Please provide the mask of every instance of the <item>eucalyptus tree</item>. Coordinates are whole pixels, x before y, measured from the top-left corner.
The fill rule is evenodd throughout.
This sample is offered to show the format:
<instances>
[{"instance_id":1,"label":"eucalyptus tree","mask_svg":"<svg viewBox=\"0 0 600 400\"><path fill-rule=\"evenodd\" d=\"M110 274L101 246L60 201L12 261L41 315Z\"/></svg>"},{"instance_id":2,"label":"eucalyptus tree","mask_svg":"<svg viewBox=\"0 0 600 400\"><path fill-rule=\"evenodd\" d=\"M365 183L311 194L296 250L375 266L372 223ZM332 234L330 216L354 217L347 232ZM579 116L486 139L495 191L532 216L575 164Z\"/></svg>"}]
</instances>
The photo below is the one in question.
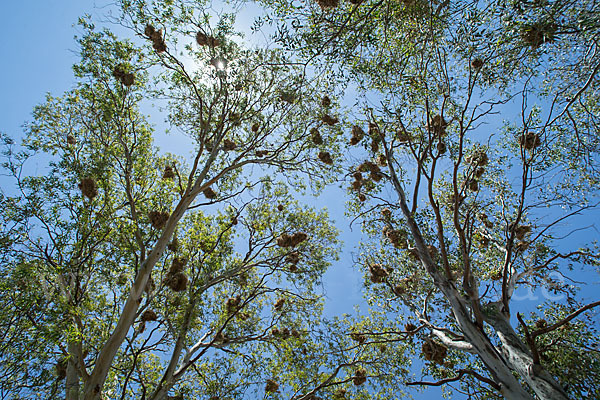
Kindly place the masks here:
<instances>
[{"instance_id":1,"label":"eucalyptus tree","mask_svg":"<svg viewBox=\"0 0 600 400\"><path fill-rule=\"evenodd\" d=\"M34 110L32 121L26 125L22 144L4 135L3 170L12 180L2 191L2 281L0 293L2 337L0 393L2 397L23 398L39 397L76 399L121 398L241 398L289 390L269 369L268 358L276 358L283 346L309 346L321 307L318 286L327 267L338 255L337 233L326 213L301 205L294 197L305 188L318 191L334 175L338 151L334 140L339 133L335 105L321 106L319 76L308 78L302 65L293 64L281 50L247 48L236 41L232 14L210 19L208 3L123 2L119 21L123 39L108 29L97 29L89 19L81 19L80 62L74 66L77 86L60 97L50 96ZM191 156L163 154L153 145L154 129L142 111L151 101L159 104L172 131L189 139ZM304 376L319 378L318 371L307 371Z\"/></svg>"},{"instance_id":2,"label":"eucalyptus tree","mask_svg":"<svg viewBox=\"0 0 600 400\"><path fill-rule=\"evenodd\" d=\"M335 71L356 96L349 100L354 114L347 122L349 150L348 189L352 200L348 211L362 222L369 239L363 243L357 264L365 271L367 302L388 317L379 328L364 329L362 346L371 346L374 340L404 341L417 339L422 342L423 373L438 379L407 382L412 385L453 387L471 398L550 399L597 397L600 389L598 341L592 312L600 302L587 300L576 284L579 278L596 281L600 253L594 241L570 239L576 231L587 228L598 212L598 52L599 24L594 1L513 2L351 1L320 0L301 4L283 1L266 1L277 24L275 40L317 64ZM547 300L529 319L520 313L514 292L520 288L545 291Z\"/></svg>"}]
</instances>

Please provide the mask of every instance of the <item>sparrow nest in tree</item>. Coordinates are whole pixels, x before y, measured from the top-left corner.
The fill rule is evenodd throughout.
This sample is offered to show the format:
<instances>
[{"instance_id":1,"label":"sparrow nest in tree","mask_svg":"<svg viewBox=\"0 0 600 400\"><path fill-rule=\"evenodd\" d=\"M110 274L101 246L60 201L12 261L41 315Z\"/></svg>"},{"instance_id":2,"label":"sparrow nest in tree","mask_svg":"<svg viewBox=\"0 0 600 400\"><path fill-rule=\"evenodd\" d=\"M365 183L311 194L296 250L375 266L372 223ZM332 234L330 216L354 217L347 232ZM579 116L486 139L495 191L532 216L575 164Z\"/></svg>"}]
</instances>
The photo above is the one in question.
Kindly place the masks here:
<instances>
[{"instance_id":1,"label":"sparrow nest in tree","mask_svg":"<svg viewBox=\"0 0 600 400\"><path fill-rule=\"evenodd\" d=\"M366 340L366 336L362 334L358 333L351 333L350 335L351 339L352 339L360 344L363 344Z\"/></svg>"},{"instance_id":2,"label":"sparrow nest in tree","mask_svg":"<svg viewBox=\"0 0 600 400\"><path fill-rule=\"evenodd\" d=\"M229 139L224 139L223 144L223 149L226 151L231 151L235 150L237 146L235 142Z\"/></svg>"},{"instance_id":3,"label":"sparrow nest in tree","mask_svg":"<svg viewBox=\"0 0 600 400\"><path fill-rule=\"evenodd\" d=\"M331 104L331 100L326 94L321 100L321 105L324 107L329 107Z\"/></svg>"},{"instance_id":4,"label":"sparrow nest in tree","mask_svg":"<svg viewBox=\"0 0 600 400\"><path fill-rule=\"evenodd\" d=\"M489 161L489 159L485 151L481 150L479 150L475 152L470 156L466 156L465 159L466 162L472 165L477 166L483 167L487 165Z\"/></svg>"},{"instance_id":5,"label":"sparrow nest in tree","mask_svg":"<svg viewBox=\"0 0 600 400\"><path fill-rule=\"evenodd\" d=\"M527 234L531 232L531 226L527 225L520 225L522 226L517 226L514 230L516 238L520 240L523 240Z\"/></svg>"},{"instance_id":6,"label":"sparrow nest in tree","mask_svg":"<svg viewBox=\"0 0 600 400\"><path fill-rule=\"evenodd\" d=\"M177 238L178 237L174 237L171 242L167 245L168 250L175 252L179 249L179 242Z\"/></svg>"},{"instance_id":7,"label":"sparrow nest in tree","mask_svg":"<svg viewBox=\"0 0 600 400\"><path fill-rule=\"evenodd\" d=\"M255 150L255 155L260 158L264 157L268 155L268 151L266 150L257 150L256 152Z\"/></svg>"},{"instance_id":8,"label":"sparrow nest in tree","mask_svg":"<svg viewBox=\"0 0 600 400\"><path fill-rule=\"evenodd\" d=\"M390 219L392 215L392 213L390 209L386 207L381 210L381 212L382 216L387 219Z\"/></svg>"},{"instance_id":9,"label":"sparrow nest in tree","mask_svg":"<svg viewBox=\"0 0 600 400\"><path fill-rule=\"evenodd\" d=\"M381 171L380 167L376 164L370 161L365 161L357 167L357 171L362 172L370 172L371 176L376 175L381 173Z\"/></svg>"},{"instance_id":10,"label":"sparrow nest in tree","mask_svg":"<svg viewBox=\"0 0 600 400\"><path fill-rule=\"evenodd\" d=\"M403 129L401 129L397 131L396 136L399 142L402 143L407 143L411 141L411 136Z\"/></svg>"},{"instance_id":11,"label":"sparrow nest in tree","mask_svg":"<svg viewBox=\"0 0 600 400\"><path fill-rule=\"evenodd\" d=\"M478 180L474 179L469 180L469 181L467 186L469 190L475 192L479 190L479 187Z\"/></svg>"},{"instance_id":12,"label":"sparrow nest in tree","mask_svg":"<svg viewBox=\"0 0 600 400\"><path fill-rule=\"evenodd\" d=\"M365 202L366 200L367 199L365 194L361 193L359 193L357 197L357 199L361 202Z\"/></svg>"},{"instance_id":13,"label":"sparrow nest in tree","mask_svg":"<svg viewBox=\"0 0 600 400\"><path fill-rule=\"evenodd\" d=\"M531 47L536 48L545 43L549 43L554 41L555 37L555 33L557 29L557 25L552 22L537 22L532 24L526 25L521 28L521 37L524 42Z\"/></svg>"},{"instance_id":14,"label":"sparrow nest in tree","mask_svg":"<svg viewBox=\"0 0 600 400\"><path fill-rule=\"evenodd\" d=\"M66 139L66 143L69 145L73 145L76 144L76 140L74 136L72 134L68 134Z\"/></svg>"},{"instance_id":15,"label":"sparrow nest in tree","mask_svg":"<svg viewBox=\"0 0 600 400\"><path fill-rule=\"evenodd\" d=\"M334 394L334 398L337 399L344 399L346 395L347 391L345 388L339 388Z\"/></svg>"},{"instance_id":16,"label":"sparrow nest in tree","mask_svg":"<svg viewBox=\"0 0 600 400\"><path fill-rule=\"evenodd\" d=\"M188 280L187 276L182 272L172 274L170 273L165 277L164 284L168 287L175 292L179 292L183 291L187 288Z\"/></svg>"},{"instance_id":17,"label":"sparrow nest in tree","mask_svg":"<svg viewBox=\"0 0 600 400\"><path fill-rule=\"evenodd\" d=\"M125 71L122 66L118 65L113 68L113 72L112 73L114 77L118 80L124 85L128 87L134 84L134 75Z\"/></svg>"},{"instance_id":18,"label":"sparrow nest in tree","mask_svg":"<svg viewBox=\"0 0 600 400\"><path fill-rule=\"evenodd\" d=\"M318 153L318 157L320 161L328 165L332 165L333 164L333 160L330 153L325 151L322 151Z\"/></svg>"},{"instance_id":19,"label":"sparrow nest in tree","mask_svg":"<svg viewBox=\"0 0 600 400\"><path fill-rule=\"evenodd\" d=\"M494 271L493 271L490 277L490 279L495 280L493 281L498 281L502 280L503 276L502 271L500 270L496 270Z\"/></svg>"},{"instance_id":20,"label":"sparrow nest in tree","mask_svg":"<svg viewBox=\"0 0 600 400\"><path fill-rule=\"evenodd\" d=\"M172 262L171 266L169 270L169 274L175 274L183 271L184 268L187 263L187 259L182 257L175 257Z\"/></svg>"},{"instance_id":21,"label":"sparrow nest in tree","mask_svg":"<svg viewBox=\"0 0 600 400\"><path fill-rule=\"evenodd\" d=\"M277 245L284 248L290 247L294 247L308 239L308 235L303 232L297 232L291 235L285 233L281 234L276 240Z\"/></svg>"},{"instance_id":22,"label":"sparrow nest in tree","mask_svg":"<svg viewBox=\"0 0 600 400\"><path fill-rule=\"evenodd\" d=\"M447 355L447 348L441 344L433 340L428 338L422 345L422 352L426 360L433 362L439 365L443 365L445 359Z\"/></svg>"},{"instance_id":23,"label":"sparrow nest in tree","mask_svg":"<svg viewBox=\"0 0 600 400\"><path fill-rule=\"evenodd\" d=\"M407 244L407 237L406 233L402 230L394 229L389 225L384 227L382 232L384 236L388 239L393 246L398 249L406 249L408 245Z\"/></svg>"},{"instance_id":24,"label":"sparrow nest in tree","mask_svg":"<svg viewBox=\"0 0 600 400\"><path fill-rule=\"evenodd\" d=\"M476 58L471 61L471 67L476 70L478 70L482 68L484 63L482 59L478 58Z\"/></svg>"},{"instance_id":25,"label":"sparrow nest in tree","mask_svg":"<svg viewBox=\"0 0 600 400\"><path fill-rule=\"evenodd\" d=\"M78 185L79 188L84 196L91 200L97 196L98 192L98 190L96 182L93 178L89 177L86 177L81 179L79 184Z\"/></svg>"},{"instance_id":26,"label":"sparrow nest in tree","mask_svg":"<svg viewBox=\"0 0 600 400\"><path fill-rule=\"evenodd\" d=\"M525 134L519 137L519 142L520 146L525 148L527 150L532 150L540 146L541 144L541 139L539 135L533 132L526 132Z\"/></svg>"},{"instance_id":27,"label":"sparrow nest in tree","mask_svg":"<svg viewBox=\"0 0 600 400\"><path fill-rule=\"evenodd\" d=\"M437 147L438 154L440 155L444 154L447 150L446 144L444 142L440 141L441 142L438 142L436 147Z\"/></svg>"},{"instance_id":28,"label":"sparrow nest in tree","mask_svg":"<svg viewBox=\"0 0 600 400\"><path fill-rule=\"evenodd\" d=\"M217 47L221 44L220 40L212 36L207 35L199 30L196 35L196 41L200 46L204 46Z\"/></svg>"},{"instance_id":29,"label":"sparrow nest in tree","mask_svg":"<svg viewBox=\"0 0 600 400\"><path fill-rule=\"evenodd\" d=\"M282 204L278 204L277 206L277 210L280 211L280 212L284 210L284 206Z\"/></svg>"},{"instance_id":30,"label":"sparrow nest in tree","mask_svg":"<svg viewBox=\"0 0 600 400\"><path fill-rule=\"evenodd\" d=\"M282 310L285 303L285 299L284 298L280 298L275 302L274 307L274 308L276 311L280 311Z\"/></svg>"},{"instance_id":31,"label":"sparrow nest in tree","mask_svg":"<svg viewBox=\"0 0 600 400\"><path fill-rule=\"evenodd\" d=\"M66 358L62 358L56 363L55 367L56 375L59 380L62 380L66 378L67 366L68 362Z\"/></svg>"},{"instance_id":32,"label":"sparrow nest in tree","mask_svg":"<svg viewBox=\"0 0 600 400\"><path fill-rule=\"evenodd\" d=\"M230 341L229 337L224 334L221 332L220 332L216 334L214 340L215 343L221 343L225 344L229 342Z\"/></svg>"},{"instance_id":33,"label":"sparrow nest in tree","mask_svg":"<svg viewBox=\"0 0 600 400\"><path fill-rule=\"evenodd\" d=\"M405 331L411 333L415 331L416 331L417 328L418 327L411 323L407 323L406 325L405 323Z\"/></svg>"},{"instance_id":34,"label":"sparrow nest in tree","mask_svg":"<svg viewBox=\"0 0 600 400\"><path fill-rule=\"evenodd\" d=\"M427 249L432 259L435 260L438 258L439 253L437 247L433 245L427 245Z\"/></svg>"},{"instance_id":35,"label":"sparrow nest in tree","mask_svg":"<svg viewBox=\"0 0 600 400\"><path fill-rule=\"evenodd\" d=\"M275 381L271 379L267 379L266 381L265 392L271 392L269 393L276 392L279 388L279 384Z\"/></svg>"},{"instance_id":36,"label":"sparrow nest in tree","mask_svg":"<svg viewBox=\"0 0 600 400\"><path fill-rule=\"evenodd\" d=\"M257 133L260 127L259 123L254 123L251 127L251 132L256 133Z\"/></svg>"},{"instance_id":37,"label":"sparrow nest in tree","mask_svg":"<svg viewBox=\"0 0 600 400\"><path fill-rule=\"evenodd\" d=\"M323 144L323 139L319 132L320 131L316 128L312 128L310 131L311 137L312 142L316 145L320 145Z\"/></svg>"},{"instance_id":38,"label":"sparrow nest in tree","mask_svg":"<svg viewBox=\"0 0 600 400\"><path fill-rule=\"evenodd\" d=\"M358 386L363 384L367 381L366 374L366 370L363 368L358 368L355 372L355 374L353 378L353 381L354 385Z\"/></svg>"},{"instance_id":39,"label":"sparrow nest in tree","mask_svg":"<svg viewBox=\"0 0 600 400\"><path fill-rule=\"evenodd\" d=\"M359 191L363 184L363 177L361 173L357 171L353 173L353 176L355 180L352 183L352 189L356 191Z\"/></svg>"},{"instance_id":40,"label":"sparrow nest in tree","mask_svg":"<svg viewBox=\"0 0 600 400\"><path fill-rule=\"evenodd\" d=\"M383 167L387 166L387 159L385 155L383 154L379 154L376 159L376 162L378 166Z\"/></svg>"},{"instance_id":41,"label":"sparrow nest in tree","mask_svg":"<svg viewBox=\"0 0 600 400\"><path fill-rule=\"evenodd\" d=\"M298 264L299 260L300 260L300 256L299 252L294 251L287 255L285 259L286 261L287 262L291 264Z\"/></svg>"},{"instance_id":42,"label":"sparrow nest in tree","mask_svg":"<svg viewBox=\"0 0 600 400\"><path fill-rule=\"evenodd\" d=\"M490 221L489 220L487 214L486 214L482 212L478 216L481 222L489 229L493 228L494 224Z\"/></svg>"},{"instance_id":43,"label":"sparrow nest in tree","mask_svg":"<svg viewBox=\"0 0 600 400\"><path fill-rule=\"evenodd\" d=\"M206 198L211 199L211 200L216 198L217 196L217 195L211 187L207 187L207 188L203 190L203 193Z\"/></svg>"},{"instance_id":44,"label":"sparrow nest in tree","mask_svg":"<svg viewBox=\"0 0 600 400\"><path fill-rule=\"evenodd\" d=\"M441 115L436 115L431 118L431 119L428 124L428 127L429 131L439 137L446 135L446 129L448 124L445 120Z\"/></svg>"},{"instance_id":45,"label":"sparrow nest in tree","mask_svg":"<svg viewBox=\"0 0 600 400\"><path fill-rule=\"evenodd\" d=\"M379 141L375 139L373 139L371 143L371 150L374 154L375 153L379 151Z\"/></svg>"},{"instance_id":46,"label":"sparrow nest in tree","mask_svg":"<svg viewBox=\"0 0 600 400\"><path fill-rule=\"evenodd\" d=\"M166 166L164 169L162 177L164 179L170 179L168 180L174 179L175 175L175 174L174 170L172 166Z\"/></svg>"},{"instance_id":47,"label":"sparrow nest in tree","mask_svg":"<svg viewBox=\"0 0 600 400\"><path fill-rule=\"evenodd\" d=\"M318 5L324 10L335 8L339 5L339 0L317 0Z\"/></svg>"},{"instance_id":48,"label":"sparrow nest in tree","mask_svg":"<svg viewBox=\"0 0 600 400\"><path fill-rule=\"evenodd\" d=\"M148 217L150 221L151 225L154 229L161 229L164 227L170 216L169 212L159 211L153 210L148 213Z\"/></svg>"},{"instance_id":49,"label":"sparrow nest in tree","mask_svg":"<svg viewBox=\"0 0 600 400\"><path fill-rule=\"evenodd\" d=\"M388 275L389 275L390 271L379 264L373 264L369 265L369 271L371 275L370 278L373 283L379 283L383 282Z\"/></svg>"},{"instance_id":50,"label":"sparrow nest in tree","mask_svg":"<svg viewBox=\"0 0 600 400\"><path fill-rule=\"evenodd\" d=\"M369 123L368 131L369 135L371 138L375 138L378 137L380 132L377 124L372 122Z\"/></svg>"},{"instance_id":51,"label":"sparrow nest in tree","mask_svg":"<svg viewBox=\"0 0 600 400\"><path fill-rule=\"evenodd\" d=\"M281 90L279 92L279 99L287 103L292 104L296 101L297 97L295 93L291 91Z\"/></svg>"},{"instance_id":52,"label":"sparrow nest in tree","mask_svg":"<svg viewBox=\"0 0 600 400\"><path fill-rule=\"evenodd\" d=\"M361 127L357 125L354 125L351 132L352 134L350 141L349 140L350 145L357 145L363 138L365 134L365 133Z\"/></svg>"},{"instance_id":53,"label":"sparrow nest in tree","mask_svg":"<svg viewBox=\"0 0 600 400\"><path fill-rule=\"evenodd\" d=\"M165 42L163 38L162 29L156 30L153 25L148 24L145 28L144 33L148 39L153 42L153 48L159 53L165 52L167 48Z\"/></svg>"},{"instance_id":54,"label":"sparrow nest in tree","mask_svg":"<svg viewBox=\"0 0 600 400\"><path fill-rule=\"evenodd\" d=\"M485 168L483 167L479 167L475 170L474 174L476 178L481 178L481 177L485 172Z\"/></svg>"},{"instance_id":55,"label":"sparrow nest in tree","mask_svg":"<svg viewBox=\"0 0 600 400\"><path fill-rule=\"evenodd\" d=\"M530 244L529 243L525 241L520 241L515 247L516 250L522 252L528 249Z\"/></svg>"},{"instance_id":56,"label":"sparrow nest in tree","mask_svg":"<svg viewBox=\"0 0 600 400\"><path fill-rule=\"evenodd\" d=\"M156 312L150 309L145 311L144 311L141 316L141 321L143 322L156 321L158 318Z\"/></svg>"},{"instance_id":57,"label":"sparrow nest in tree","mask_svg":"<svg viewBox=\"0 0 600 400\"><path fill-rule=\"evenodd\" d=\"M321 118L322 122L329 126L333 126L339 122L339 119L336 117L331 116L328 114L324 114Z\"/></svg>"},{"instance_id":58,"label":"sparrow nest in tree","mask_svg":"<svg viewBox=\"0 0 600 400\"><path fill-rule=\"evenodd\" d=\"M226 302L226 309L228 313L232 313L236 311L238 309L241 302L241 298L239 295L233 298L229 298Z\"/></svg>"}]
</instances>

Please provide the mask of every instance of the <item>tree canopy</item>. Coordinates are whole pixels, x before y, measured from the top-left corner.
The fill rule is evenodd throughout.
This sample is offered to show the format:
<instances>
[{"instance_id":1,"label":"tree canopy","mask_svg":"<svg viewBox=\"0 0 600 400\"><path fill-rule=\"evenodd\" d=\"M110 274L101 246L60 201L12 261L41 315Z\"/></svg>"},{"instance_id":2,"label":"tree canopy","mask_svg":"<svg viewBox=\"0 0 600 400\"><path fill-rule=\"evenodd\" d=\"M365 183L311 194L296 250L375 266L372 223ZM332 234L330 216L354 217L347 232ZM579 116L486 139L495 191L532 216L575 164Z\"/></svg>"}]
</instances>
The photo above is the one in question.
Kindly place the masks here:
<instances>
[{"instance_id":1,"label":"tree canopy","mask_svg":"<svg viewBox=\"0 0 600 400\"><path fill-rule=\"evenodd\" d=\"M235 28L236 13L244 13L246 2L227 2L230 12L215 12L210 2L121 0L117 12L100 28L91 17L80 18L80 60L74 67L76 87L37 106L19 141L4 134L3 170L12 183L2 190L0 316L2 331L0 394L9 398L154 399L180 398L233 399L404 398L416 387L441 386L450 398L560 399L600 397L600 355L596 299L588 287L598 282L600 253L594 236L599 204L599 22L594 1L410 1L374 0L262 1L252 29L270 39L251 46ZM343 253L354 252L355 270L364 276L364 311L324 319L323 274ZM341 187L337 207L343 205L361 240L358 249L343 248L339 233L347 228L307 203L331 186ZM163 116L172 134L186 137L192 154L163 154L154 144L155 128L147 111ZM545 301L532 311L519 303L518 290L542 291ZM41 174L30 171L33 159L46 165Z\"/></svg>"}]
</instances>

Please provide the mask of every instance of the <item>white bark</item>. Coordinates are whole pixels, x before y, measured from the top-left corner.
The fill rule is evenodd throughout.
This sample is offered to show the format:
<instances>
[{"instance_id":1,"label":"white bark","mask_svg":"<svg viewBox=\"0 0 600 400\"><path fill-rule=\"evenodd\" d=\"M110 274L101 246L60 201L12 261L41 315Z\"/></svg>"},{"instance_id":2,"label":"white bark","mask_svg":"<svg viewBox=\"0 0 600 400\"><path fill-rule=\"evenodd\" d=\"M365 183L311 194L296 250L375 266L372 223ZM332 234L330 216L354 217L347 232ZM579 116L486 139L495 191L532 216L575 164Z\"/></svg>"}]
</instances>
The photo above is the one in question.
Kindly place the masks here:
<instances>
[{"instance_id":1,"label":"white bark","mask_svg":"<svg viewBox=\"0 0 600 400\"><path fill-rule=\"evenodd\" d=\"M499 313L487 319L495 329L503 347L503 354L509 364L528 384L540 399L545 400L564 400L568 399L567 394L557 381L539 364L535 364L529 348L523 342L513 329L506 317Z\"/></svg>"}]
</instances>

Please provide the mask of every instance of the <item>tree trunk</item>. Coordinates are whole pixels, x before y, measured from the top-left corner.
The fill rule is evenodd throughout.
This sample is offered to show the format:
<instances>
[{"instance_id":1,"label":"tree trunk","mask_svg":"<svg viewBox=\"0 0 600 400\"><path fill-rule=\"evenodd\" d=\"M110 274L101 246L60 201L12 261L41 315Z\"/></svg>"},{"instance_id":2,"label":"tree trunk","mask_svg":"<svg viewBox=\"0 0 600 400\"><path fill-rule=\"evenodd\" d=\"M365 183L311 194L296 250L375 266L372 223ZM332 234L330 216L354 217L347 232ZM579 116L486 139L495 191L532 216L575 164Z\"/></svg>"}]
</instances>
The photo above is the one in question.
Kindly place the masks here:
<instances>
[{"instance_id":1,"label":"tree trunk","mask_svg":"<svg viewBox=\"0 0 600 400\"><path fill-rule=\"evenodd\" d=\"M504 356L511 367L515 371L524 379L541 400L565 400L569 398L566 393L559 383L539 364L534 363L530 350L516 333L510 324L507 318L498 313L491 317L488 317L488 321L494 327L503 347Z\"/></svg>"},{"instance_id":2,"label":"tree trunk","mask_svg":"<svg viewBox=\"0 0 600 400\"><path fill-rule=\"evenodd\" d=\"M115 356L133 323L151 272L163 253L174 231L177 224L200 190L195 188L191 192L184 196L169 219L160 237L139 270L120 316L116 327L98 355L94 369L84 385L84 400L95 400L100 398L101 391Z\"/></svg>"},{"instance_id":3,"label":"tree trunk","mask_svg":"<svg viewBox=\"0 0 600 400\"><path fill-rule=\"evenodd\" d=\"M78 348L77 343L73 342L69 342L68 346L69 358L67 364L66 374L65 395L66 400L79 400L80 380L78 366Z\"/></svg>"}]
</instances>

